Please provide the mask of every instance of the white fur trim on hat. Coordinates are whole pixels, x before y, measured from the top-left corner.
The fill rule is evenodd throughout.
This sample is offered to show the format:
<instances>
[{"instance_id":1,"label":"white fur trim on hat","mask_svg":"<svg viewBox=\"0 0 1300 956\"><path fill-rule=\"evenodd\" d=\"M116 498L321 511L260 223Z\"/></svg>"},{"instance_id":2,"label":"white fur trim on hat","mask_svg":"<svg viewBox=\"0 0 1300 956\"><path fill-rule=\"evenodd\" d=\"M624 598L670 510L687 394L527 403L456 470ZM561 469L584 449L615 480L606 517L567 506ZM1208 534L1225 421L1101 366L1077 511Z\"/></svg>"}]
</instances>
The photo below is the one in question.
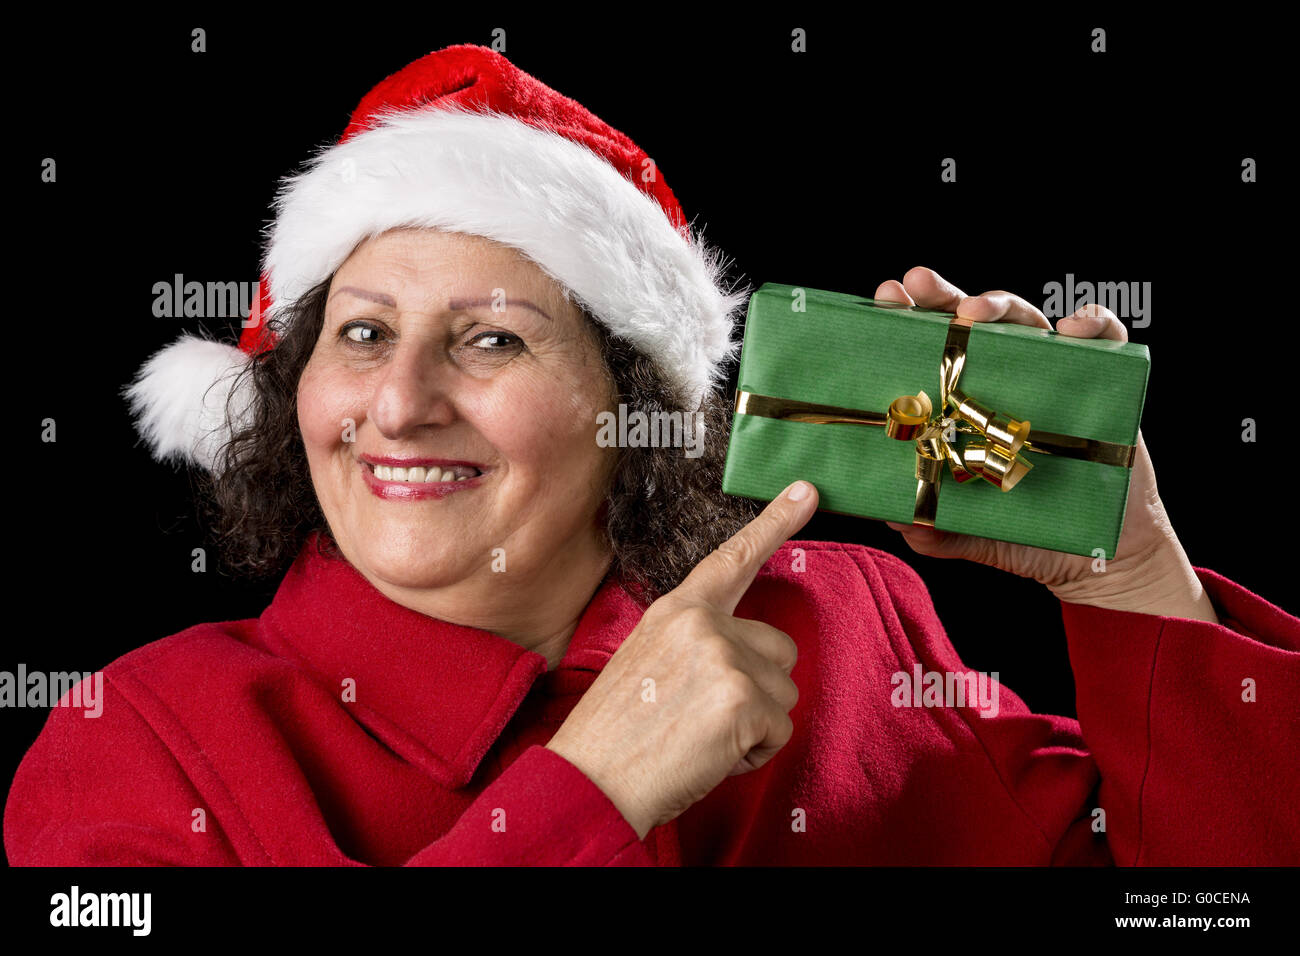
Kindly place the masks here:
<instances>
[{"instance_id":1,"label":"white fur trim on hat","mask_svg":"<svg viewBox=\"0 0 1300 956\"><path fill-rule=\"evenodd\" d=\"M268 275L273 303L268 319L279 318L297 298L333 273L363 240L398 226L436 228L486 237L519 250L553 278L596 319L656 361L688 410L696 409L710 387L722 384L726 364L741 345L731 340L732 313L746 301L746 290L722 289L723 259L698 236L678 233L661 207L596 153L554 131L540 129L503 114L443 106L379 114L375 126L316 155L301 174L287 179L279 193L262 271ZM137 427L158 460L177 459L211 470L218 451L250 407L247 387L231 404L236 422L225 419L233 381L249 357L236 347L186 334L150 358L126 391Z\"/></svg>"},{"instance_id":2,"label":"white fur trim on hat","mask_svg":"<svg viewBox=\"0 0 1300 956\"><path fill-rule=\"evenodd\" d=\"M246 366L249 356L237 347L186 334L153 355L141 368L134 381L125 391L138 431L150 446L155 458L160 461L171 459L193 463L211 472L217 452L230 435L227 417L227 403L235 376ZM248 390L243 388L229 409L237 426L248 412Z\"/></svg>"},{"instance_id":3,"label":"white fur trim on hat","mask_svg":"<svg viewBox=\"0 0 1300 956\"><path fill-rule=\"evenodd\" d=\"M600 322L654 359L693 411L710 387L723 382L725 361L733 358L740 343L731 341L732 312L746 301L745 293L720 289L721 258L698 238L681 235L660 206L596 153L554 131L540 129L503 114L443 107L379 114L374 126L314 157L303 173L286 181L276 201L277 210L263 267L270 280L273 317L312 287L332 274L364 239L398 226L438 228L486 237L521 251L567 290Z\"/></svg>"}]
</instances>

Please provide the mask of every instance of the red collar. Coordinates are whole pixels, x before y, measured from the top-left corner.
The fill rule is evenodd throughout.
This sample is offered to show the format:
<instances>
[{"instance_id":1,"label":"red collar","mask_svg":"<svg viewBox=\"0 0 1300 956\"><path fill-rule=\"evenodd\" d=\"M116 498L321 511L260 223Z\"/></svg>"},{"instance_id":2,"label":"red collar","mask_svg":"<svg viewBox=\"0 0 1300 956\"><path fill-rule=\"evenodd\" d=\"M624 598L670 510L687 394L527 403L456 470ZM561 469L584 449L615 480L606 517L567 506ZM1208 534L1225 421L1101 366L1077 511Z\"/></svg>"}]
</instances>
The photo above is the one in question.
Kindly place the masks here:
<instances>
[{"instance_id":1,"label":"red collar","mask_svg":"<svg viewBox=\"0 0 1300 956\"><path fill-rule=\"evenodd\" d=\"M440 621L404 607L384 596L345 560L319 554L315 536L308 541L260 619L260 631L270 651L311 671L326 692L337 696L356 719L402 757L422 767L442 785L454 789L468 784L479 764L538 680L549 689L588 683L592 672L598 673L642 616L642 611L624 588L607 578L589 603L557 670L546 675L546 658L490 632ZM354 702L344 694L352 686Z\"/></svg>"}]
</instances>

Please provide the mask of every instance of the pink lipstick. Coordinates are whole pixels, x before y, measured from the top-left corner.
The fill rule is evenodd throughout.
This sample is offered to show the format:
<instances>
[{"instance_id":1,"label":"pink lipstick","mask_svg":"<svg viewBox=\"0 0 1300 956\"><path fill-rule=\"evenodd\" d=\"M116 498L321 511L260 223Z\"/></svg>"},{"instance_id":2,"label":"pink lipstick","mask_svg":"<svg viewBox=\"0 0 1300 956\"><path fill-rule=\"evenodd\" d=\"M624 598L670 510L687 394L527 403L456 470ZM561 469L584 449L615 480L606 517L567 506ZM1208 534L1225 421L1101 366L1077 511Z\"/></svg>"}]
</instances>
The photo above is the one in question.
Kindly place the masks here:
<instances>
[{"instance_id":1,"label":"pink lipstick","mask_svg":"<svg viewBox=\"0 0 1300 956\"><path fill-rule=\"evenodd\" d=\"M404 458L362 455L359 462L362 478L370 491L378 497L394 501L414 501L444 498L459 491L467 491L480 486L489 469L473 462L430 458Z\"/></svg>"}]
</instances>

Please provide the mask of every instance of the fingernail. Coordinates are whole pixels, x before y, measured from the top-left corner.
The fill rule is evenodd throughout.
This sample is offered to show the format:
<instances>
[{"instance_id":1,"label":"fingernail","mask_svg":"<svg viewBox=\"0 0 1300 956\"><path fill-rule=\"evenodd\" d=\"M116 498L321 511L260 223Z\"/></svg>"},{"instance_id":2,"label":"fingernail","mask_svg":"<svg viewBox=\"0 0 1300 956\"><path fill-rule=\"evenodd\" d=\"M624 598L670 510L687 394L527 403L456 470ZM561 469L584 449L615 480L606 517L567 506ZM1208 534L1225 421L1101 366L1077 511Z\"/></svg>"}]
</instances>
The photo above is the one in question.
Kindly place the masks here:
<instances>
[{"instance_id":1,"label":"fingernail","mask_svg":"<svg viewBox=\"0 0 1300 956\"><path fill-rule=\"evenodd\" d=\"M808 496L810 490L810 486L807 482L801 481L797 481L788 489L787 496L790 500L797 501L802 500Z\"/></svg>"}]
</instances>

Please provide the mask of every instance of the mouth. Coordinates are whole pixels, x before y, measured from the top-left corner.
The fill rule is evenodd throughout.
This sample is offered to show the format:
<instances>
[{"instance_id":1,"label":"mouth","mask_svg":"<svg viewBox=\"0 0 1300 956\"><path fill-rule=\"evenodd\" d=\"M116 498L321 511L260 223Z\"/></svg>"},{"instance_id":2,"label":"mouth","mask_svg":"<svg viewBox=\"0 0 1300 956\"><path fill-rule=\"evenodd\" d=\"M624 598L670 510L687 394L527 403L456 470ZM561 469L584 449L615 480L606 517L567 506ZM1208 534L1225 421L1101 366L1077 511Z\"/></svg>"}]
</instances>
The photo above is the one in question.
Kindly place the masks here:
<instances>
[{"instance_id":1,"label":"mouth","mask_svg":"<svg viewBox=\"0 0 1300 956\"><path fill-rule=\"evenodd\" d=\"M359 461L363 478L368 488L379 497L391 500L420 500L428 498L443 498L450 494L478 487L490 469L469 462L428 459L399 459L364 456Z\"/></svg>"},{"instance_id":2,"label":"mouth","mask_svg":"<svg viewBox=\"0 0 1300 956\"><path fill-rule=\"evenodd\" d=\"M379 480L419 484L463 481L478 477L485 472L474 466L456 464L401 466L378 464L363 460L362 464Z\"/></svg>"}]
</instances>

